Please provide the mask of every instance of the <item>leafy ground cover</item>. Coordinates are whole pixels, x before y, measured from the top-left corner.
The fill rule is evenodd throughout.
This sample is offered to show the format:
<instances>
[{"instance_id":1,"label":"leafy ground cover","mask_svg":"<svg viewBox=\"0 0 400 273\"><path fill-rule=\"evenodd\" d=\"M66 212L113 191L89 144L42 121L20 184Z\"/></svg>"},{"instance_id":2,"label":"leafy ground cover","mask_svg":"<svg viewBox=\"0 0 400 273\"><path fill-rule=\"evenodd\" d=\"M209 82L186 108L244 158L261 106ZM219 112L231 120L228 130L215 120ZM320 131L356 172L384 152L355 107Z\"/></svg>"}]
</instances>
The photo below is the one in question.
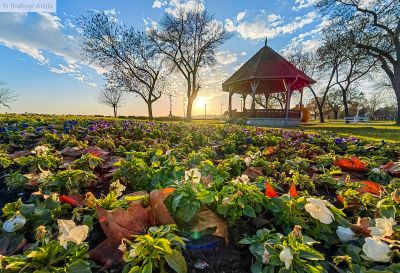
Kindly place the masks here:
<instances>
[{"instance_id":1,"label":"leafy ground cover","mask_svg":"<svg viewBox=\"0 0 400 273\"><path fill-rule=\"evenodd\" d=\"M2 209L0 228L0 272L171 272L400 272L400 228L399 224L400 184L400 148L398 144L385 141L374 142L349 136L344 137L329 133L247 127L231 125L172 122L168 123L82 117L3 116L0 126L0 172L0 205Z\"/></svg>"}]
</instances>

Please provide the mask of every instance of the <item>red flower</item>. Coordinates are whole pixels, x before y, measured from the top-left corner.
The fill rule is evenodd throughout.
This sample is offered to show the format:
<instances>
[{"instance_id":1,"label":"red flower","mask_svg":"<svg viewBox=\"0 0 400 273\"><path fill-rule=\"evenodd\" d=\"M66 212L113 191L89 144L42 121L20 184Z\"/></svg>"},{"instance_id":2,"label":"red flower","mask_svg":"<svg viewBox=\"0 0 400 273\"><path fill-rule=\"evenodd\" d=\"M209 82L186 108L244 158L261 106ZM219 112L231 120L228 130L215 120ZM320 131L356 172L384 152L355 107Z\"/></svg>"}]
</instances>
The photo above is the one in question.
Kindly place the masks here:
<instances>
[{"instance_id":1,"label":"red flower","mask_svg":"<svg viewBox=\"0 0 400 273\"><path fill-rule=\"evenodd\" d=\"M333 165L340 167L342 169L352 171L366 171L367 169L363 162L357 157L356 156L352 156L351 159L344 158L337 160L336 159L333 163Z\"/></svg>"},{"instance_id":2,"label":"red flower","mask_svg":"<svg viewBox=\"0 0 400 273\"><path fill-rule=\"evenodd\" d=\"M298 193L296 189L296 187L294 183L292 183L289 189L289 195L292 197L298 197Z\"/></svg>"},{"instance_id":3,"label":"red flower","mask_svg":"<svg viewBox=\"0 0 400 273\"><path fill-rule=\"evenodd\" d=\"M279 197L279 195L273 188L268 181L269 180L266 180L265 185L265 195L270 198Z\"/></svg>"},{"instance_id":4,"label":"red flower","mask_svg":"<svg viewBox=\"0 0 400 273\"><path fill-rule=\"evenodd\" d=\"M78 195L74 194L76 195L71 195L67 196L65 195L61 195L59 198L60 202L67 203L75 207L80 207L84 205L84 200L85 200L84 196Z\"/></svg>"}]
</instances>

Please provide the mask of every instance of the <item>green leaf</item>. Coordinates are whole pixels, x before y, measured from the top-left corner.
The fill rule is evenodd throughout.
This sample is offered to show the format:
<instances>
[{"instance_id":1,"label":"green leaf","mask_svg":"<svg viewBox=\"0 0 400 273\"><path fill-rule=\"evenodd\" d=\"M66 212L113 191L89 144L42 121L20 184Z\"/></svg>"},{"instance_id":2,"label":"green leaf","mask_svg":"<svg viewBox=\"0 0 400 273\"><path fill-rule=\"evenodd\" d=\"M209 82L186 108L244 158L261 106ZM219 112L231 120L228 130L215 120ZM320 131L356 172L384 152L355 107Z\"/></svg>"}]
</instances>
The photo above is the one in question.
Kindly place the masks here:
<instances>
[{"instance_id":1,"label":"green leaf","mask_svg":"<svg viewBox=\"0 0 400 273\"><path fill-rule=\"evenodd\" d=\"M251 268L251 272L254 273L262 273L262 265L261 261L257 260L256 259L255 263L252 264Z\"/></svg>"},{"instance_id":2,"label":"green leaf","mask_svg":"<svg viewBox=\"0 0 400 273\"><path fill-rule=\"evenodd\" d=\"M142 273L152 273L153 269L153 264L150 262L148 262L148 263L144 265L142 269Z\"/></svg>"},{"instance_id":3,"label":"green leaf","mask_svg":"<svg viewBox=\"0 0 400 273\"><path fill-rule=\"evenodd\" d=\"M90 264L89 263L79 259L72 262L68 267L68 272L71 273L90 273L92 272L90 268Z\"/></svg>"},{"instance_id":4,"label":"green leaf","mask_svg":"<svg viewBox=\"0 0 400 273\"><path fill-rule=\"evenodd\" d=\"M247 205L246 205L243 210L244 215L248 216L249 217L256 217L256 215L253 208L251 206Z\"/></svg>"},{"instance_id":5,"label":"green leaf","mask_svg":"<svg viewBox=\"0 0 400 273\"><path fill-rule=\"evenodd\" d=\"M135 266L131 268L128 273L142 273L142 270L139 266Z\"/></svg>"},{"instance_id":6,"label":"green leaf","mask_svg":"<svg viewBox=\"0 0 400 273\"><path fill-rule=\"evenodd\" d=\"M323 255L314 249L307 245L302 244L304 245L299 245L299 256L302 258L310 260L323 260L325 259Z\"/></svg>"},{"instance_id":7,"label":"green leaf","mask_svg":"<svg viewBox=\"0 0 400 273\"><path fill-rule=\"evenodd\" d=\"M165 255L165 258L168 264L175 272L180 273L186 273L187 271L186 261L180 252L176 250L172 250L172 253L168 254Z\"/></svg>"}]
</instances>

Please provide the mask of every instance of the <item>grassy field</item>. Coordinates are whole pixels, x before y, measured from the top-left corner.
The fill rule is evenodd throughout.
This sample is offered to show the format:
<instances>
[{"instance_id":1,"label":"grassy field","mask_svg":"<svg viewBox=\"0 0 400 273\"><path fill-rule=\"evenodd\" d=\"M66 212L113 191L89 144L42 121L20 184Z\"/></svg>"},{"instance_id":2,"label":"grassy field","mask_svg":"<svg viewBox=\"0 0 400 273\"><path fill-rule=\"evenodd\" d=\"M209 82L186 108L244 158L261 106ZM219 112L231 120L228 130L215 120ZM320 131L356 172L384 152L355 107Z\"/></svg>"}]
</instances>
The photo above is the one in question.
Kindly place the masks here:
<instances>
[{"instance_id":1,"label":"grassy field","mask_svg":"<svg viewBox=\"0 0 400 273\"><path fill-rule=\"evenodd\" d=\"M302 128L309 131L327 131L336 134L345 136L350 135L357 137L374 141L379 141L383 140L391 142L400 142L400 126L396 126L394 122L375 122L352 124L346 124L342 121L331 121L323 124L316 122L311 122L306 124L302 124L301 127Z\"/></svg>"}]
</instances>

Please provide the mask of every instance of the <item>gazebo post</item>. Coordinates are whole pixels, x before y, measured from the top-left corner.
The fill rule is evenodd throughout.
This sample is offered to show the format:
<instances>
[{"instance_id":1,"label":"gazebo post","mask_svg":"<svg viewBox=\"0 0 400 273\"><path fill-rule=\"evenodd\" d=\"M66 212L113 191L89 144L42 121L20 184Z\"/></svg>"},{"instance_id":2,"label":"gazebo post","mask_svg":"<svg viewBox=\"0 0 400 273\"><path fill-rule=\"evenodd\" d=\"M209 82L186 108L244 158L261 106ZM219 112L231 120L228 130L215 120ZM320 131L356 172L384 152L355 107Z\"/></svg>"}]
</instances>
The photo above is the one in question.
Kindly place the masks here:
<instances>
[{"instance_id":1,"label":"gazebo post","mask_svg":"<svg viewBox=\"0 0 400 273\"><path fill-rule=\"evenodd\" d=\"M252 102L251 109L253 113L254 117L256 117L255 100L255 96L257 88L259 84L259 81L255 82L256 81L251 81L253 82L250 82L251 91L252 95Z\"/></svg>"},{"instance_id":2,"label":"gazebo post","mask_svg":"<svg viewBox=\"0 0 400 273\"><path fill-rule=\"evenodd\" d=\"M284 79L283 81L285 88L287 91L286 105L285 110L285 127L287 127L289 114L290 102L290 96L291 98L290 94L291 90L290 92L290 84L287 84Z\"/></svg>"},{"instance_id":3,"label":"gazebo post","mask_svg":"<svg viewBox=\"0 0 400 273\"><path fill-rule=\"evenodd\" d=\"M242 97L243 95L243 112L245 112L246 108L246 102L247 94L243 93Z\"/></svg>"},{"instance_id":4,"label":"gazebo post","mask_svg":"<svg viewBox=\"0 0 400 273\"><path fill-rule=\"evenodd\" d=\"M232 95L233 95L232 91L232 87L229 87L229 102L228 106L229 116L231 119L232 115L232 109L231 111L232 107Z\"/></svg>"},{"instance_id":5,"label":"gazebo post","mask_svg":"<svg viewBox=\"0 0 400 273\"><path fill-rule=\"evenodd\" d=\"M300 99L299 112L300 110L300 117L301 119L302 108L303 94L303 88L299 89L299 90L301 94Z\"/></svg>"}]
</instances>

